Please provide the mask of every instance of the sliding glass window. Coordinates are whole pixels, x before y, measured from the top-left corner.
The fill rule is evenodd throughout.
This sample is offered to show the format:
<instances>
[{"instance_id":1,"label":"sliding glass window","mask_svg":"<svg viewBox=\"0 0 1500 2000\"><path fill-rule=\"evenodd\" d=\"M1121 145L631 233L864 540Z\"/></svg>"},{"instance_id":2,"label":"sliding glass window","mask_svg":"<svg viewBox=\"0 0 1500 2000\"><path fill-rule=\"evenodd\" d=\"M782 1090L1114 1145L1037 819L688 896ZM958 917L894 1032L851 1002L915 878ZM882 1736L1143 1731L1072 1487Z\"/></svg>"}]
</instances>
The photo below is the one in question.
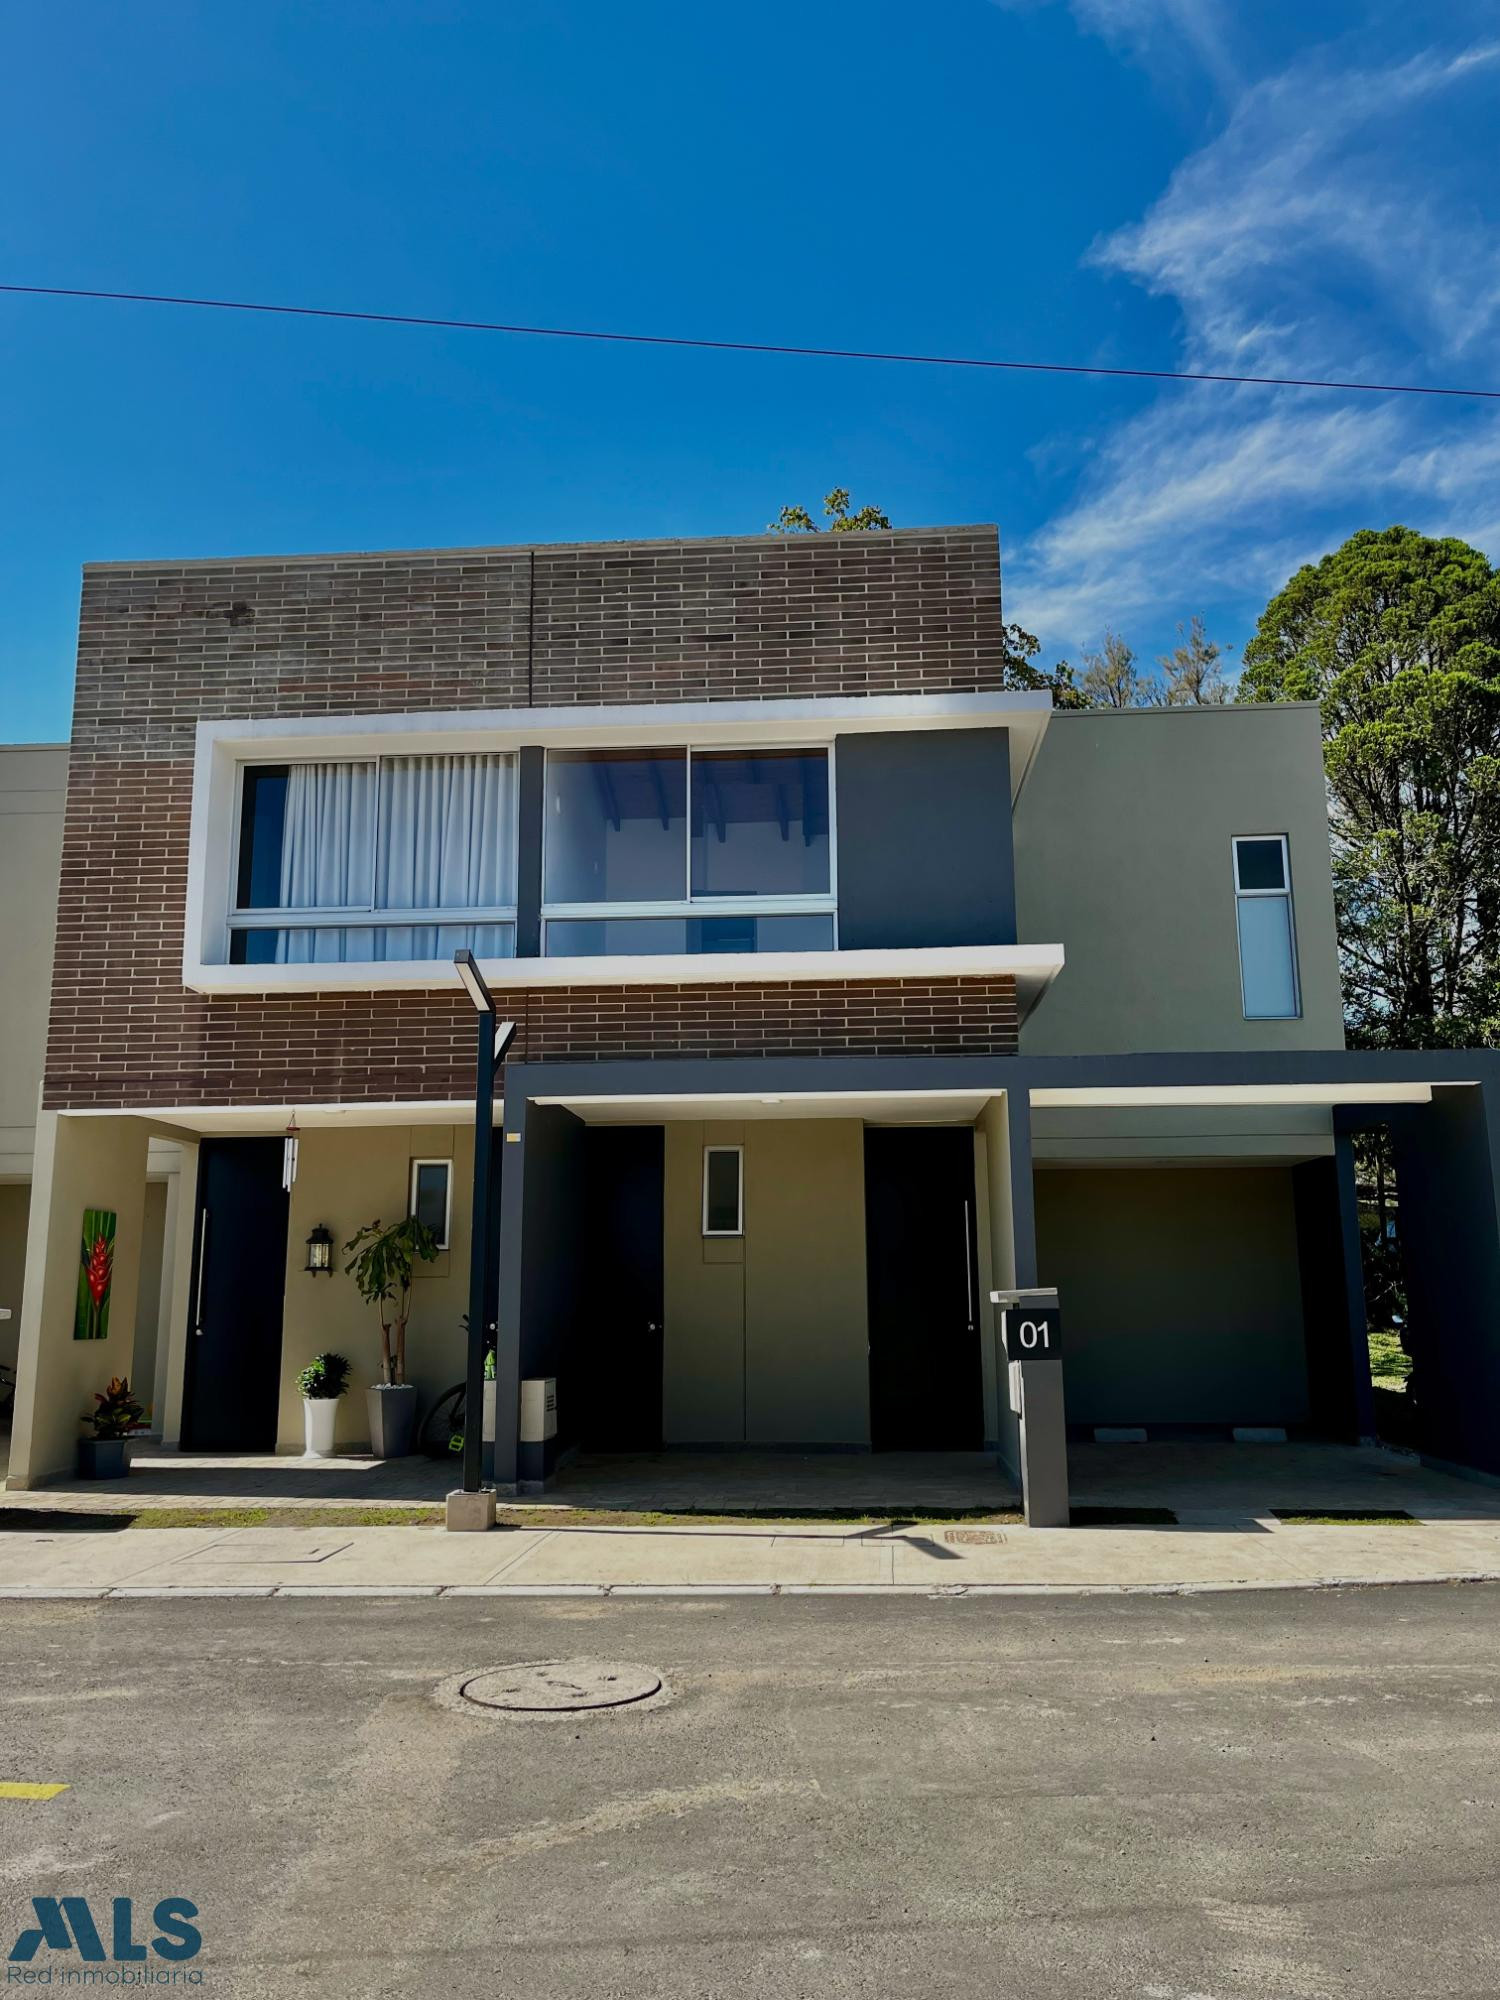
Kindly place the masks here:
<instances>
[{"instance_id":1,"label":"sliding glass window","mask_svg":"<svg viewBox=\"0 0 1500 2000\"><path fill-rule=\"evenodd\" d=\"M462 945L487 958L514 954L516 882L516 807L514 758L503 753L248 765L242 777L234 905L228 921L231 963L271 964L443 960Z\"/></svg>"},{"instance_id":2,"label":"sliding glass window","mask_svg":"<svg viewBox=\"0 0 1500 2000\"><path fill-rule=\"evenodd\" d=\"M543 883L546 952L554 956L739 952L831 949L836 941L830 755L826 748L745 751L665 749L548 752Z\"/></svg>"}]
</instances>

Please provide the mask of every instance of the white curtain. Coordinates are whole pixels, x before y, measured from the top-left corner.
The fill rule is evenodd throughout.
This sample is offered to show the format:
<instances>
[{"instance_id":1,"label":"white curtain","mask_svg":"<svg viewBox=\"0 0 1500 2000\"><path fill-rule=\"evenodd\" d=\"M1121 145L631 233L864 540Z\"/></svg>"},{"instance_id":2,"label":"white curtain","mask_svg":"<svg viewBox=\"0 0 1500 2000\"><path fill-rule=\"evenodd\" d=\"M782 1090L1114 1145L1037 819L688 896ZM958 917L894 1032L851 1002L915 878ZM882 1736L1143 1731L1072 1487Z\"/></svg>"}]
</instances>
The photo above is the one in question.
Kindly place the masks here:
<instances>
[{"instance_id":1,"label":"white curtain","mask_svg":"<svg viewBox=\"0 0 1500 2000\"><path fill-rule=\"evenodd\" d=\"M374 897L378 909L459 909L513 904L515 895L514 814L512 808L512 760L504 755L460 755L444 757L398 756L383 759L380 766L380 809ZM510 926L457 924L389 927L377 956L398 959L446 958L465 944L481 957L510 955L513 935Z\"/></svg>"},{"instance_id":2,"label":"white curtain","mask_svg":"<svg viewBox=\"0 0 1500 2000\"><path fill-rule=\"evenodd\" d=\"M390 758L374 764L322 763L294 765L289 769L280 896L284 908L454 909L512 904L515 896L513 761L502 754ZM277 961L290 963L441 958L465 944L482 956L509 956L514 950L510 925L457 923L446 925L291 928L278 934Z\"/></svg>"},{"instance_id":3,"label":"white curtain","mask_svg":"<svg viewBox=\"0 0 1500 2000\"><path fill-rule=\"evenodd\" d=\"M280 902L284 909L369 908L373 902L376 816L376 768L372 763L318 762L289 766L283 836ZM303 963L369 959L374 956L374 933L368 929L333 928L289 929L278 934L276 962Z\"/></svg>"}]
</instances>

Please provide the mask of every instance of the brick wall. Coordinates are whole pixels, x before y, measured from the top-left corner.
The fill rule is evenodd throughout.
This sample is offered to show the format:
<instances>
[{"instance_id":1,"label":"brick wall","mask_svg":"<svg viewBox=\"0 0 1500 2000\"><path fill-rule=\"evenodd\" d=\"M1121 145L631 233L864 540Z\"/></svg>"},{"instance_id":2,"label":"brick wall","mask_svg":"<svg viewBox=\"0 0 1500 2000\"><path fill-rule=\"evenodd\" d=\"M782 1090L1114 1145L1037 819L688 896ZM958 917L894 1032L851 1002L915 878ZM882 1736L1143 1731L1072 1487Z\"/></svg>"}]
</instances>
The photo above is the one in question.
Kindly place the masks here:
<instances>
[{"instance_id":1,"label":"brick wall","mask_svg":"<svg viewBox=\"0 0 1500 2000\"><path fill-rule=\"evenodd\" d=\"M473 1090L475 1014L462 993L438 992L276 996L203 1002L179 1040L144 1048L127 1037L100 1050L76 1070L59 1067L51 1080L56 1102L78 1108L120 1105L271 1104L468 1098ZM1014 1054L1018 1043L1015 981L999 977L933 981L895 980L731 985L528 989L495 993L502 1017L518 1021L514 1055L522 1061L696 1056L942 1054Z\"/></svg>"},{"instance_id":2,"label":"brick wall","mask_svg":"<svg viewBox=\"0 0 1500 2000\"><path fill-rule=\"evenodd\" d=\"M184 991L180 975L195 723L201 718L325 715L592 703L993 690L1003 681L996 531L983 527L881 534L90 567L85 571L45 1099L50 1106L264 1102L462 1095L473 1030L448 994L211 999ZM524 1056L911 1050L1016 1045L1010 983L953 981L934 988L907 983L577 990L533 994Z\"/></svg>"}]
</instances>

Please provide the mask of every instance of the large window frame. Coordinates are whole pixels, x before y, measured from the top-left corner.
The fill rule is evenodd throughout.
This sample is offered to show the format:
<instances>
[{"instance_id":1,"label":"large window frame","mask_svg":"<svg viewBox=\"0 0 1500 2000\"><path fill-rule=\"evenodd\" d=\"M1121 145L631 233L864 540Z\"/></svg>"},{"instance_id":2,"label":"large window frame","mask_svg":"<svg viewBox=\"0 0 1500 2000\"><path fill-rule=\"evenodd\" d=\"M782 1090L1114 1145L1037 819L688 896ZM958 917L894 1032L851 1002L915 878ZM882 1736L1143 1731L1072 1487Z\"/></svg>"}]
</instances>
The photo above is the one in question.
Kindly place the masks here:
<instances>
[{"instance_id":1,"label":"large window frame","mask_svg":"<svg viewBox=\"0 0 1500 2000\"><path fill-rule=\"evenodd\" d=\"M550 922L820 915L831 918L831 949L838 947L838 869L836 752L833 740L777 741L761 745L741 740L702 742L675 740L665 736L646 745L654 752L684 755L686 808L683 833L683 898L630 901L548 902L544 887L541 907L543 956L548 956L548 931ZM827 764L829 889L815 894L748 893L725 895L694 894L692 887L692 838L693 758L728 754L752 758L757 749L823 754ZM543 813L541 866L543 885L547 880L549 826ZM568 751L608 750L612 745L581 743L567 746ZM549 773L544 770L543 798L550 796ZM548 765L555 751L550 746L545 753Z\"/></svg>"},{"instance_id":2,"label":"large window frame","mask_svg":"<svg viewBox=\"0 0 1500 2000\"><path fill-rule=\"evenodd\" d=\"M246 758L236 762L228 857L229 887L223 944L224 961L232 964L235 934L258 930L357 929L381 930L414 927L451 928L472 925L509 925L514 940L518 915L515 897L507 904L427 908L386 908L373 903L304 909L283 907L248 908L239 904L245 800L248 774L257 770L288 770L297 765L339 763L374 771L374 824L371 838L378 853L382 796L379 769L383 763L416 756L443 757L467 753L436 749L341 757L337 752L295 757ZM519 863L519 759L516 749L501 748L489 754L506 757L510 766L510 838L513 861ZM448 963L447 959L433 960L379 960L383 964Z\"/></svg>"},{"instance_id":3,"label":"large window frame","mask_svg":"<svg viewBox=\"0 0 1500 2000\"><path fill-rule=\"evenodd\" d=\"M1295 1020L1303 1016L1297 943L1296 913L1290 862L1289 837L1283 833L1264 833L1236 836L1231 838L1231 870L1235 901L1237 955L1243 1019L1250 1021ZM1285 905L1289 958L1289 969L1292 1004L1289 1009L1272 1012L1250 1009L1245 980L1245 950L1240 917L1243 904L1273 899L1281 900ZM1279 886L1245 888L1241 883L1240 848L1262 844L1277 843L1281 852L1282 881Z\"/></svg>"}]
</instances>

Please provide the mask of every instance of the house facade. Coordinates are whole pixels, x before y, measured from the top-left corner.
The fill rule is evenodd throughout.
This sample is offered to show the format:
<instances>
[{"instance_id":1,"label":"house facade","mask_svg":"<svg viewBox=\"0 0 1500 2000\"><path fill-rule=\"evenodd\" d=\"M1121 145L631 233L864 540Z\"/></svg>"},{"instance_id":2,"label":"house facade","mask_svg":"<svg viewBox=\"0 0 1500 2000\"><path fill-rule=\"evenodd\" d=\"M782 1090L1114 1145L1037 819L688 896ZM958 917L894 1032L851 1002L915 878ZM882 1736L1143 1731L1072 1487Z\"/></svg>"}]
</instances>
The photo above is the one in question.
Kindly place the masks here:
<instances>
[{"instance_id":1,"label":"house facade","mask_svg":"<svg viewBox=\"0 0 1500 2000\"><path fill-rule=\"evenodd\" d=\"M307 1237L419 1212L442 1246L417 1279L408 1366L426 1404L462 1376L468 1286L474 1014L452 971L454 950L471 949L515 1031L494 1138L499 1484L517 1478L523 1381L556 1382L557 1433L546 1454L678 1448L990 1450L1014 1474L1018 1441L989 1293L1000 1286L1056 1285L1068 1330L1065 1391L1072 1428L1226 1437L1247 1426L1342 1438L1371 1431L1350 1139L1363 1123L1389 1123L1401 1150L1411 1290L1437 1335L1422 1362L1433 1456L1500 1471L1473 1398L1500 1388L1500 1282L1488 1055L1377 1057L1344 1051L1317 714L1305 706L1068 715L1008 685L993 527L866 534L92 566L85 571L52 992L29 1230L12 1479L42 1481L70 1465L79 1398L135 1352L129 1278L151 1252L150 1163L176 1149L157 1372L162 1436L198 1450L298 1450L297 1369L329 1347L373 1380L378 1330L345 1276L307 1271ZM73 1338L82 1211L115 1215L116 1295L107 1342ZM364 1443L362 1397L340 1406L341 1444Z\"/></svg>"}]
</instances>

